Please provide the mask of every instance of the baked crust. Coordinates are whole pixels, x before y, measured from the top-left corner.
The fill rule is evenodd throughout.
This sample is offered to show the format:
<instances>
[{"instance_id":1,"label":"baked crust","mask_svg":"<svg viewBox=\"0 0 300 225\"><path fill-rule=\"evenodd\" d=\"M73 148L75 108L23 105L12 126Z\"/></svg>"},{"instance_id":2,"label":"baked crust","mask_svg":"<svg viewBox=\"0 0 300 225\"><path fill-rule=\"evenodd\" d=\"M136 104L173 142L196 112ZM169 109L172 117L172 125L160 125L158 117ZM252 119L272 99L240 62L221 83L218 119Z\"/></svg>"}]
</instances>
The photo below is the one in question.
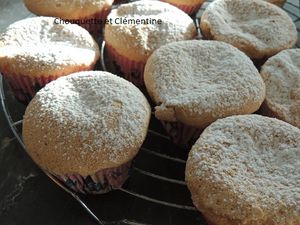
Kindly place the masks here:
<instances>
[{"instance_id":1,"label":"baked crust","mask_svg":"<svg viewBox=\"0 0 300 225\"><path fill-rule=\"evenodd\" d=\"M270 57L285 49L291 48L297 41L297 33L296 26L286 12L270 3L259 0L216 0L207 7L201 18L201 22L200 26L204 36L207 39L212 39L226 42L238 48L245 53L251 58L257 60Z\"/></svg>"},{"instance_id":2,"label":"baked crust","mask_svg":"<svg viewBox=\"0 0 300 225\"><path fill-rule=\"evenodd\" d=\"M64 19L78 19L88 17L97 13L103 10L110 9L113 3L113 0L23 0L24 3L28 10L37 15L42 16L47 16L58 17Z\"/></svg>"},{"instance_id":3,"label":"baked crust","mask_svg":"<svg viewBox=\"0 0 300 225\"><path fill-rule=\"evenodd\" d=\"M270 3L274 4L281 7L285 4L286 0L264 0Z\"/></svg>"},{"instance_id":4,"label":"baked crust","mask_svg":"<svg viewBox=\"0 0 300 225\"><path fill-rule=\"evenodd\" d=\"M261 75L266 85L266 98L263 105L263 111L269 116L275 117L285 121L291 124L300 128L300 49L289 49L283 51L272 57L264 64L261 70Z\"/></svg>"},{"instance_id":5,"label":"baked crust","mask_svg":"<svg viewBox=\"0 0 300 225\"><path fill-rule=\"evenodd\" d=\"M161 120L173 122L178 121L191 126L200 128L204 128L217 119L232 115L245 114L252 113L259 109L265 97L265 85L257 70L250 59L242 52L230 45L223 42L214 41L192 40L171 43L161 47L153 53L147 62L145 69L144 76L145 83L148 93L156 104L155 111L156 117Z\"/></svg>"},{"instance_id":6,"label":"baked crust","mask_svg":"<svg viewBox=\"0 0 300 225\"><path fill-rule=\"evenodd\" d=\"M131 160L138 152L146 136L151 113L151 109L144 95L131 83L121 78L106 72L94 71L88 71L73 74L68 76L62 77L48 84L38 92L28 106L25 113L23 124L23 138L28 152L35 162L44 169L57 175L78 174L85 176L95 173L100 170L110 168L117 167Z\"/></svg>"},{"instance_id":7,"label":"baked crust","mask_svg":"<svg viewBox=\"0 0 300 225\"><path fill-rule=\"evenodd\" d=\"M199 5L205 2L207 0L162 0L165 2L172 4L185 5L190 6Z\"/></svg>"},{"instance_id":8,"label":"baked crust","mask_svg":"<svg viewBox=\"0 0 300 225\"><path fill-rule=\"evenodd\" d=\"M15 22L8 27L0 36L0 71L6 70L6 73L43 77L66 75L81 70L86 70L96 63L100 55L98 46L90 34L86 30L79 26L74 24L56 24L54 17L34 17Z\"/></svg>"},{"instance_id":9,"label":"baked crust","mask_svg":"<svg viewBox=\"0 0 300 225\"><path fill-rule=\"evenodd\" d=\"M234 116L219 120L209 126L201 135L189 154L186 169L186 180L188 187L192 194L192 198L195 205L212 224L219 225L300 225L300 173L299 169L300 147L300 129L282 121L275 119L258 115L244 115L242 116Z\"/></svg>"},{"instance_id":10,"label":"baked crust","mask_svg":"<svg viewBox=\"0 0 300 225\"><path fill-rule=\"evenodd\" d=\"M111 46L118 51L118 53L125 56L131 60L139 62L146 62L148 58L154 50L165 44L176 41L192 39L196 37L196 28L192 19L185 13L176 7L164 2L156 1L139 1L120 5L117 9L113 9L108 16L109 20L115 21L116 18L136 19L143 19L147 18L150 19L161 20L163 24L149 25L133 25L117 24L114 22L105 26L105 41Z\"/></svg>"}]
</instances>

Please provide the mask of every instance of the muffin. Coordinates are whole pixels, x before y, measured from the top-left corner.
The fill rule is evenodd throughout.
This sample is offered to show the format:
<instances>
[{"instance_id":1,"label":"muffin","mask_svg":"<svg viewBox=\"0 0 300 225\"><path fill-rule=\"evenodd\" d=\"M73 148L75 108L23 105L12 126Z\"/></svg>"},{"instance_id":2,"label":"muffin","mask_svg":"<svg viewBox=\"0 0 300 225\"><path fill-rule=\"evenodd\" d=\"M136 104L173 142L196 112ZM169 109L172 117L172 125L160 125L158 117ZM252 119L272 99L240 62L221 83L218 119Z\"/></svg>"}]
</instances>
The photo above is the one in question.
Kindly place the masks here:
<instances>
[{"instance_id":1,"label":"muffin","mask_svg":"<svg viewBox=\"0 0 300 225\"><path fill-rule=\"evenodd\" d=\"M100 55L98 45L87 31L79 26L70 24L64 25L55 23L55 18L47 17L36 17L22 20L11 24L0 36L0 71L11 87L17 99L23 102L28 102L34 96L36 92L47 83L61 76L67 75L74 72L89 70L93 69Z\"/></svg>"},{"instance_id":2,"label":"muffin","mask_svg":"<svg viewBox=\"0 0 300 225\"><path fill-rule=\"evenodd\" d=\"M60 18L67 21L67 23L75 23L81 26L89 31L94 37L98 37L101 32L101 28L104 27L106 17L110 11L113 3L113 0L64 0L57 1L49 0L23 0L24 3L28 10L37 15L42 16L48 16ZM63 24L64 22L60 20L56 20Z\"/></svg>"},{"instance_id":3,"label":"muffin","mask_svg":"<svg viewBox=\"0 0 300 225\"><path fill-rule=\"evenodd\" d=\"M131 83L110 73L97 71L87 71L72 74L58 79L48 84L37 93L26 109L23 125L23 138L27 151L34 161L44 170L64 181L66 185L76 191L86 193L104 193L113 189L120 188L127 178L131 162L139 150L146 136L150 118L151 109L144 95Z\"/></svg>"},{"instance_id":4,"label":"muffin","mask_svg":"<svg viewBox=\"0 0 300 225\"><path fill-rule=\"evenodd\" d=\"M206 0L161 0L163 1L171 4L177 7L182 10L188 14L192 16L195 15L200 8L201 6L205 1Z\"/></svg>"},{"instance_id":5,"label":"muffin","mask_svg":"<svg viewBox=\"0 0 300 225\"><path fill-rule=\"evenodd\" d=\"M262 109L262 113L269 116L276 117L289 123L300 128L300 49L288 49L290 50L285 50L270 58L263 66L261 71L261 75L266 85L266 98L263 104Z\"/></svg>"},{"instance_id":6,"label":"muffin","mask_svg":"<svg viewBox=\"0 0 300 225\"><path fill-rule=\"evenodd\" d=\"M204 36L207 39L212 39L226 42L238 48L245 53L252 59L259 64L263 63L268 58L276 54L282 50L293 47L297 40L297 32L296 27L286 12L272 4L259 0L216 0L207 7L201 18L200 26Z\"/></svg>"},{"instance_id":7,"label":"muffin","mask_svg":"<svg viewBox=\"0 0 300 225\"><path fill-rule=\"evenodd\" d=\"M110 24L107 24L105 28L105 41L109 56L119 67L125 78L138 86L143 86L143 71L147 60L154 50L168 43L181 40L193 39L196 35L196 28L192 19L186 14L177 8L167 3L156 1L138 1L132 3L120 5L117 9L112 10L108 17L109 20L114 21Z\"/></svg>"},{"instance_id":8,"label":"muffin","mask_svg":"<svg viewBox=\"0 0 300 225\"><path fill-rule=\"evenodd\" d=\"M201 135L189 154L186 167L186 181L192 196L193 203L211 225L300 225L300 168L299 164L300 154L300 129L280 120L258 115L240 115L218 120L209 126Z\"/></svg>"},{"instance_id":9,"label":"muffin","mask_svg":"<svg viewBox=\"0 0 300 225\"><path fill-rule=\"evenodd\" d=\"M247 114L252 113L259 109L265 97L265 86L263 81L253 63L245 54L227 43L215 41L195 40L190 40L171 43L161 47L152 54L147 62L144 75L145 81L145 85L149 94L156 105L155 110L155 115L163 124L169 134L177 144L184 145L198 138L202 130L211 123L220 118L238 114Z\"/></svg>"}]
</instances>

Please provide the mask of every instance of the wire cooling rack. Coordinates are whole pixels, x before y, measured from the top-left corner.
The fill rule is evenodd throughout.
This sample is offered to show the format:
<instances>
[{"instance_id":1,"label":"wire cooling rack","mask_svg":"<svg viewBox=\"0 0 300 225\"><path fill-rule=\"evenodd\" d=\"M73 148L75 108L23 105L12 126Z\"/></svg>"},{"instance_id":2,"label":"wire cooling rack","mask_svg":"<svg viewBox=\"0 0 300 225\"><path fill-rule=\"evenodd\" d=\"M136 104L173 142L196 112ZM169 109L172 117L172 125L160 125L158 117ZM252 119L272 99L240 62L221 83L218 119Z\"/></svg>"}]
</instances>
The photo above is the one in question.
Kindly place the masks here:
<instances>
[{"instance_id":1,"label":"wire cooling rack","mask_svg":"<svg viewBox=\"0 0 300 225\"><path fill-rule=\"evenodd\" d=\"M164 134L163 129L158 121L152 116L148 135L140 152L134 161L130 177L123 187L110 193L103 195L84 195L75 193L50 174L45 172L48 177L67 193L73 197L87 212L97 223L102 225L125 224L137 225L156 224L194 224L205 225L204 221L193 205L187 188L184 179L185 164L187 157L187 150L181 149L173 144L169 138ZM15 100L6 83L0 74L0 92L1 102L6 118L13 133L23 148L25 148L22 138L22 118L26 107ZM295 47L300 47L300 0L288 0L283 9L288 12L297 27L299 39ZM112 209L116 211L114 218L107 218L106 211ZM197 14L196 18L200 17L204 10L211 1L205 3ZM110 70L107 62L102 60L102 69ZM104 48L105 44L103 42L102 47L102 59L106 59ZM195 21L199 32L199 21L197 18Z\"/></svg>"},{"instance_id":2,"label":"wire cooling rack","mask_svg":"<svg viewBox=\"0 0 300 225\"><path fill-rule=\"evenodd\" d=\"M153 117L148 135L139 155L134 161L130 177L123 187L115 191L125 193L134 198L138 198L144 201L146 209L154 204L164 207L187 211L188 215L192 213L196 223L204 224L200 216L192 204L188 190L184 181L184 170L186 159L186 152L172 144L169 138L163 133L159 123ZM18 105L19 114L12 116L11 112L13 111L18 103L14 102L14 98L8 88L6 83L0 75L0 89L1 103L7 120L14 134L21 145L25 150L25 146L22 140L22 118L25 109L22 105ZM149 221L136 222L126 219L110 222L104 221L97 216L94 210L90 209L87 205L88 199L83 200L83 196L74 192L64 185L56 178L50 174L44 171L48 177L80 203L83 207L95 220L99 224L149 224ZM147 206L147 202L152 204Z\"/></svg>"}]
</instances>

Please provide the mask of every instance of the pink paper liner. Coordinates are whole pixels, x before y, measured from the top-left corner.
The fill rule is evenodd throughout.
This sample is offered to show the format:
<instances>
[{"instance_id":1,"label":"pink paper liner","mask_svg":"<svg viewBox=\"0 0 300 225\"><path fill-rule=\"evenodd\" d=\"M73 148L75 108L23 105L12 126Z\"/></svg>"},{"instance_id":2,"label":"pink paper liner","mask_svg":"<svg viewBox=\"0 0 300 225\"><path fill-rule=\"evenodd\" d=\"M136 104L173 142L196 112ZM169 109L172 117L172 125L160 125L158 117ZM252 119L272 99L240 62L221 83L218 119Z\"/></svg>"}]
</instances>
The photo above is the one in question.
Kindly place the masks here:
<instances>
[{"instance_id":1,"label":"pink paper liner","mask_svg":"<svg viewBox=\"0 0 300 225\"><path fill-rule=\"evenodd\" d=\"M111 8L106 8L99 12L94 14L90 16L86 17L79 18L79 20L90 20L95 19L99 21L102 21L102 23L90 23L92 24L85 23L81 23L77 25L79 25L85 29L96 39L101 36L102 32L102 28L103 28L105 24L104 22L111 10Z\"/></svg>"},{"instance_id":2,"label":"pink paper liner","mask_svg":"<svg viewBox=\"0 0 300 225\"><path fill-rule=\"evenodd\" d=\"M66 175L54 175L60 180L68 187L77 192L84 193L99 194L106 193L112 190L121 188L129 176L129 172L131 167L132 160L118 167L101 170L92 175L86 176L82 176L78 174Z\"/></svg>"},{"instance_id":3,"label":"pink paper liner","mask_svg":"<svg viewBox=\"0 0 300 225\"><path fill-rule=\"evenodd\" d=\"M119 66L123 76L126 80L130 81L134 84L139 87L143 87L144 85L144 74L143 76L145 64L144 62L139 62L131 60L125 56L124 56L117 52L117 50L110 45L106 43L106 48L111 59Z\"/></svg>"},{"instance_id":4,"label":"pink paper liner","mask_svg":"<svg viewBox=\"0 0 300 225\"><path fill-rule=\"evenodd\" d=\"M57 76L39 77L32 77L25 75L20 76L20 75L9 73L2 72L4 78L7 80L10 87L17 100L18 100L24 103L28 103L34 96L39 89L43 87L48 83L58 78Z\"/></svg>"},{"instance_id":5,"label":"pink paper liner","mask_svg":"<svg viewBox=\"0 0 300 225\"><path fill-rule=\"evenodd\" d=\"M189 146L193 144L199 137L203 130L202 128L199 128L186 125L180 122L175 122L161 121L162 124L164 128L175 144L182 146L186 146L187 145Z\"/></svg>"},{"instance_id":6,"label":"pink paper liner","mask_svg":"<svg viewBox=\"0 0 300 225\"><path fill-rule=\"evenodd\" d=\"M201 7L203 3L191 6L179 4L173 3L171 3L166 0L160 0L166 2L173 5L174 6L175 6L183 11L189 15L192 16L196 13L198 12L198 11Z\"/></svg>"},{"instance_id":7,"label":"pink paper liner","mask_svg":"<svg viewBox=\"0 0 300 225\"><path fill-rule=\"evenodd\" d=\"M26 104L33 98L38 91L48 83L62 76L65 76L69 74L47 76L34 76L12 73L5 70L4 71L3 69L2 74L6 81L7 80L10 87L13 93L17 100ZM90 67L78 67L78 71L92 70L93 69L95 65L91 65Z\"/></svg>"}]
</instances>

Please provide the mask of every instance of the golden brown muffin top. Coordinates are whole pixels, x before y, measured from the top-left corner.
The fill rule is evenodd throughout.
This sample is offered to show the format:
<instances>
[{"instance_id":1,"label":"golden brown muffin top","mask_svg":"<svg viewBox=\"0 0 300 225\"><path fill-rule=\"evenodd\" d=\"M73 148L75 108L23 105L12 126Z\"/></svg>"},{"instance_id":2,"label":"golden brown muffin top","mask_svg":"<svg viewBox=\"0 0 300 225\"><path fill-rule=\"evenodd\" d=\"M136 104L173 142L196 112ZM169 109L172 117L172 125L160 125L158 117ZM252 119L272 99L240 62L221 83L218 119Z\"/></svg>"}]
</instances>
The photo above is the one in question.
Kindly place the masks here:
<instances>
[{"instance_id":1,"label":"golden brown muffin top","mask_svg":"<svg viewBox=\"0 0 300 225\"><path fill-rule=\"evenodd\" d=\"M191 192L194 204L205 216L206 212L216 215L213 221L220 217L226 218L224 225L254 224L259 225L271 224L282 225L299 225L300 219L300 129L280 120L258 115L246 115L242 116L234 116L218 120L207 128L202 134L190 152L186 168L186 181Z\"/></svg>"},{"instance_id":2,"label":"golden brown muffin top","mask_svg":"<svg viewBox=\"0 0 300 225\"><path fill-rule=\"evenodd\" d=\"M193 39L196 35L196 28L192 19L185 13L176 7L164 2L156 1L139 1L120 5L117 9L113 9L108 16L108 19L114 22L105 26L105 41L114 47L119 52L132 60L146 62L147 58L151 55L154 50L165 44L176 41ZM161 24L148 24L146 25L142 24L138 25L130 24L118 24L120 18L134 21L144 19L149 19L158 21L161 20Z\"/></svg>"},{"instance_id":3,"label":"golden brown muffin top","mask_svg":"<svg viewBox=\"0 0 300 225\"><path fill-rule=\"evenodd\" d=\"M91 16L96 13L99 13L100 11L110 9L113 3L113 0L22 0L28 9L30 11L37 15L44 16L48 16L57 17L65 19L78 19L87 17Z\"/></svg>"},{"instance_id":4,"label":"golden brown muffin top","mask_svg":"<svg viewBox=\"0 0 300 225\"><path fill-rule=\"evenodd\" d=\"M95 63L99 57L99 47L92 37L86 30L79 26L74 24L57 24L54 17L35 17L18 21L8 26L4 32L0 36L0 71L4 68L11 70L9 71L16 74L18 73L33 76L50 76L53 74L61 73L62 70L66 74L74 71L74 67L78 68L81 66L85 67Z\"/></svg>"},{"instance_id":5,"label":"golden brown muffin top","mask_svg":"<svg viewBox=\"0 0 300 225\"><path fill-rule=\"evenodd\" d=\"M213 41L193 40L191 41L183 41L171 43L161 47L153 53L147 62L144 75L146 87L149 94L157 105L155 109L155 114L158 119L169 121L179 121L191 126L203 128L217 119L231 115L252 113L259 108L265 97L265 85L257 70L250 59L242 52L230 45L223 42Z\"/></svg>"},{"instance_id":6,"label":"golden brown muffin top","mask_svg":"<svg viewBox=\"0 0 300 225\"><path fill-rule=\"evenodd\" d=\"M247 54L250 58L259 59L272 56L282 50L292 47L297 42L297 32L296 27L287 13L280 8L270 3L259 0L216 0L209 5L201 17L201 29L208 38L226 42L235 46Z\"/></svg>"},{"instance_id":7,"label":"golden brown muffin top","mask_svg":"<svg viewBox=\"0 0 300 225\"><path fill-rule=\"evenodd\" d=\"M89 175L103 169L115 167L119 166L129 161L136 155L146 136L148 126L151 112L149 104L143 94L131 83L115 75L106 72L94 71L89 71L72 74L68 76L62 77L48 84L37 93L27 108L25 113L23 125L23 138L28 152L36 163L46 170L59 175L72 174Z\"/></svg>"},{"instance_id":8,"label":"golden brown muffin top","mask_svg":"<svg viewBox=\"0 0 300 225\"><path fill-rule=\"evenodd\" d=\"M207 0L165 0L164 1L173 4L171 3L175 4L186 5L190 5L201 4Z\"/></svg>"},{"instance_id":9,"label":"golden brown muffin top","mask_svg":"<svg viewBox=\"0 0 300 225\"><path fill-rule=\"evenodd\" d=\"M263 78L266 85L266 98L265 103L275 116L291 124L300 128L300 49L288 49L290 50L285 50L270 58L262 67L261 74Z\"/></svg>"}]
</instances>

